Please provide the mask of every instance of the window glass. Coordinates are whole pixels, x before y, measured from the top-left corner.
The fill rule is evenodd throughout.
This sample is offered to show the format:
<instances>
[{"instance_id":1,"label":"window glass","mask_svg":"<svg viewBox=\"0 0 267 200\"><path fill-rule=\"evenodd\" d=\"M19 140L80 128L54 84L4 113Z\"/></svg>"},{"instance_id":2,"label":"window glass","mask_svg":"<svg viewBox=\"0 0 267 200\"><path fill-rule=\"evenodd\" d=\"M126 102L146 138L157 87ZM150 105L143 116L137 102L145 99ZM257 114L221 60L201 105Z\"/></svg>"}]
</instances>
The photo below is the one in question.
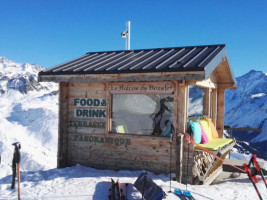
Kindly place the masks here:
<instances>
[{"instance_id":1,"label":"window glass","mask_svg":"<svg viewBox=\"0 0 267 200\"><path fill-rule=\"evenodd\" d=\"M193 85L189 86L189 102L188 115L190 116L199 115L203 115L203 101L204 93L203 89L199 88L200 87L192 86Z\"/></svg>"},{"instance_id":2,"label":"window glass","mask_svg":"<svg viewBox=\"0 0 267 200\"><path fill-rule=\"evenodd\" d=\"M173 95L146 94L112 94L112 132L121 133L139 134L146 135L169 136L171 132L171 126L173 119Z\"/></svg>"}]
</instances>

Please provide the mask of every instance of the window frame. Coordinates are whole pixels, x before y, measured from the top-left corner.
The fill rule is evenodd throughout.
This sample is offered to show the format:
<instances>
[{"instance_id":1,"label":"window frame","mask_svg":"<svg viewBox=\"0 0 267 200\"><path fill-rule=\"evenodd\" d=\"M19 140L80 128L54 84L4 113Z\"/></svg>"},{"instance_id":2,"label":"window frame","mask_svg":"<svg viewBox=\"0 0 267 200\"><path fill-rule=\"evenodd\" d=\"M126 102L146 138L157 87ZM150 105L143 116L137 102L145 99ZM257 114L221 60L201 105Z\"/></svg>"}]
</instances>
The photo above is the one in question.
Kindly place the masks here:
<instances>
[{"instance_id":1,"label":"window frame","mask_svg":"<svg viewBox=\"0 0 267 200\"><path fill-rule=\"evenodd\" d=\"M132 133L119 133L112 131L113 127L112 126L112 115L113 95L116 94L151 94L168 95L172 95L173 97L173 108L172 119L173 117L172 123L174 123L177 119L177 107L176 110L177 104L177 92L175 83L172 81L160 81L158 82L114 82L109 84L108 89L108 96L109 100L108 107L109 110L108 115L108 134L114 134L130 136L152 137L169 138L169 136L155 135L142 134ZM140 90L140 89L150 85L159 85L159 87L163 88L170 87L172 88L168 90L170 91L154 91ZM124 91L126 90L118 90L118 86L120 86L121 85L125 85L133 87L137 85L139 85L139 90L131 91L133 90Z\"/></svg>"}]
</instances>

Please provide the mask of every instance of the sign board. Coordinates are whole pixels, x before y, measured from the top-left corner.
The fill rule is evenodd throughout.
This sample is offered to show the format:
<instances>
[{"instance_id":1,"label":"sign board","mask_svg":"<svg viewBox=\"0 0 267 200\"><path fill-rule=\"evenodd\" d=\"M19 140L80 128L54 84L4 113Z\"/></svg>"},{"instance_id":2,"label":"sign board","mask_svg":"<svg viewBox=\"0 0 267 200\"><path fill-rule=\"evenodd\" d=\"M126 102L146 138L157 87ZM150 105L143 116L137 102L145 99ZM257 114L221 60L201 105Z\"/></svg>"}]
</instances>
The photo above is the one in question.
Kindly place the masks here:
<instances>
[{"instance_id":1,"label":"sign board","mask_svg":"<svg viewBox=\"0 0 267 200\"><path fill-rule=\"evenodd\" d=\"M102 120L106 118L106 99L104 98L74 98L73 101L73 105L75 109L73 110L74 116L74 120L70 121L69 122L69 126L82 127L94 128L98 128L105 129L106 125L106 120Z\"/></svg>"},{"instance_id":2,"label":"sign board","mask_svg":"<svg viewBox=\"0 0 267 200\"><path fill-rule=\"evenodd\" d=\"M174 92L174 86L172 82L159 82L161 83L155 82L142 82L134 83L128 82L130 83L111 83L109 86L109 91L112 93L121 93L134 94L141 93L154 94L152 93L161 94L169 94Z\"/></svg>"}]
</instances>

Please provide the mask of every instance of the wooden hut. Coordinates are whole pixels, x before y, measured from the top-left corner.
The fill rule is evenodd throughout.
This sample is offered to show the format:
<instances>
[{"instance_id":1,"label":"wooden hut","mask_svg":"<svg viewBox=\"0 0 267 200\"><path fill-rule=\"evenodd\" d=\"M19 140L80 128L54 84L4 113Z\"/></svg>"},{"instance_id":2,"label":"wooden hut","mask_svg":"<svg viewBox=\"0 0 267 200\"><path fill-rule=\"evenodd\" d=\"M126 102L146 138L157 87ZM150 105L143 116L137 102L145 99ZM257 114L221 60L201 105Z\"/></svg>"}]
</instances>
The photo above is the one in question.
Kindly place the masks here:
<instances>
[{"instance_id":1,"label":"wooden hut","mask_svg":"<svg viewBox=\"0 0 267 200\"><path fill-rule=\"evenodd\" d=\"M193 183L200 172L195 170L197 162L203 165L204 161L199 160L206 156L198 154L194 146L190 145L190 153L188 154L186 142L183 137L187 130L189 99L189 86L197 86L203 90L203 104L202 114L211 118L219 133L219 137L223 138L224 118L224 101L225 89L232 89L236 87L236 83L229 65L225 45L207 45L205 46L195 46L119 51L91 52L75 59L46 70L39 73L39 81L50 81L59 83L59 119L58 142L58 167L60 168L74 165L78 163L95 168L119 170L123 169L132 170L148 170L157 173L169 173L170 168L176 175L178 181ZM174 141L170 143L170 130L173 125ZM185 164L189 154L189 165ZM189 166L189 174L184 173ZM211 166L206 170L211 171Z\"/></svg>"}]
</instances>

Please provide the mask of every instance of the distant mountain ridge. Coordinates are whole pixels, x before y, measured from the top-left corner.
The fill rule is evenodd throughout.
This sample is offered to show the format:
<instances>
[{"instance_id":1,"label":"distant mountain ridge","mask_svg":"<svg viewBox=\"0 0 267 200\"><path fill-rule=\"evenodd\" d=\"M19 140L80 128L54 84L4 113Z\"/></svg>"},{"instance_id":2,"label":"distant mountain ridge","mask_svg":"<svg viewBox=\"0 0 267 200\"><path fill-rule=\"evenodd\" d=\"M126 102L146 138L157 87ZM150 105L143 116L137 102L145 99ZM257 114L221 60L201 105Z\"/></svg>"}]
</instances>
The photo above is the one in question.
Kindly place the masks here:
<instances>
[{"instance_id":1,"label":"distant mountain ridge","mask_svg":"<svg viewBox=\"0 0 267 200\"><path fill-rule=\"evenodd\" d=\"M263 121L267 121L267 75L260 71L251 70L251 71L244 75L236 78L237 82L237 89L233 90L226 90L225 97L226 102L225 113L226 114L225 119L225 123L233 126L252 127L259 128L263 127ZM267 134L264 138L264 140L267 140Z\"/></svg>"},{"instance_id":2,"label":"distant mountain ridge","mask_svg":"<svg viewBox=\"0 0 267 200\"><path fill-rule=\"evenodd\" d=\"M45 68L37 65L33 65L26 63L23 64L14 62L3 57L0 57L0 93L4 93L8 90L10 89L17 90L21 93L26 94L30 91L34 91L47 90L51 87L51 84L44 83L40 83L37 81L38 76L38 72L45 69Z\"/></svg>"},{"instance_id":3,"label":"distant mountain ridge","mask_svg":"<svg viewBox=\"0 0 267 200\"><path fill-rule=\"evenodd\" d=\"M261 154L261 156L267 158L267 147L266 143L267 137L267 74L263 72L259 71L252 70L244 75L236 78L237 82L237 90L226 90L225 97L226 102L225 105L225 125L229 125L233 127L246 127L251 128L262 129L261 133L257 132L246 132L236 131L232 134L239 140L249 142L248 148L253 148L258 150L257 154Z\"/></svg>"}]
</instances>

